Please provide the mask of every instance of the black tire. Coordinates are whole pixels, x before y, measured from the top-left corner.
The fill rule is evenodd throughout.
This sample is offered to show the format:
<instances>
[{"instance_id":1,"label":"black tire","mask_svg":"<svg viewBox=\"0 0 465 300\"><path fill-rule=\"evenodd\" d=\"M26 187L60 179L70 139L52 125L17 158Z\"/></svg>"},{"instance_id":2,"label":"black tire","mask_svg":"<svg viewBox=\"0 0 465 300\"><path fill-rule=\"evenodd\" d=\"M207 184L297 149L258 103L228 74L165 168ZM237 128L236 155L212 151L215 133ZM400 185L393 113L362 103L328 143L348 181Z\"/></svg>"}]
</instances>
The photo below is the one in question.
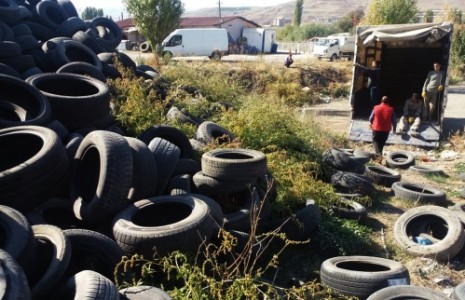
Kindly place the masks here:
<instances>
[{"instance_id":1,"label":"black tire","mask_svg":"<svg viewBox=\"0 0 465 300\"><path fill-rule=\"evenodd\" d=\"M404 280L405 284L409 284L410 280L409 274L407 268L400 263L389 259L367 256L338 256L325 260L320 267L320 275L321 283L327 286L345 296L353 296L365 299L370 295L379 290L388 286L390 279Z\"/></svg>"},{"instance_id":2,"label":"black tire","mask_svg":"<svg viewBox=\"0 0 465 300\"><path fill-rule=\"evenodd\" d=\"M46 127L47 127L55 132L58 136L61 141L63 141L68 137L69 133L67 129L65 127L60 121L56 120L52 120L51 122L46 125Z\"/></svg>"},{"instance_id":3,"label":"black tire","mask_svg":"<svg viewBox=\"0 0 465 300\"><path fill-rule=\"evenodd\" d=\"M1 63L0 64L0 74L4 75L8 75L17 78L22 79L22 77L20 73L11 67L5 64Z\"/></svg>"},{"instance_id":4,"label":"black tire","mask_svg":"<svg viewBox=\"0 0 465 300\"><path fill-rule=\"evenodd\" d=\"M331 207L335 215L341 218L348 219L356 220L361 223L366 220L368 214L366 208L361 204L355 201L351 200L341 199L342 200Z\"/></svg>"},{"instance_id":5,"label":"black tire","mask_svg":"<svg viewBox=\"0 0 465 300\"><path fill-rule=\"evenodd\" d=\"M221 144L222 143L227 143L232 141L236 138L235 135L226 129L215 123L210 121L203 121L199 126L197 130L196 139L205 144L215 141L217 141Z\"/></svg>"},{"instance_id":6,"label":"black tire","mask_svg":"<svg viewBox=\"0 0 465 300\"><path fill-rule=\"evenodd\" d=\"M370 178L355 173L342 171L339 171L332 175L331 180L332 185L337 189L335 190L340 190L341 192L358 193L372 197L376 190Z\"/></svg>"},{"instance_id":7,"label":"black tire","mask_svg":"<svg viewBox=\"0 0 465 300\"><path fill-rule=\"evenodd\" d=\"M397 182L401 180L401 175L398 171L388 168L381 166L366 166L365 173L366 176L372 179L374 183L388 187L391 187L394 182Z\"/></svg>"},{"instance_id":8,"label":"black tire","mask_svg":"<svg viewBox=\"0 0 465 300\"><path fill-rule=\"evenodd\" d=\"M25 275L22 269L18 264L14 258L7 252L0 248L0 259L2 274L0 278L0 286L2 286L2 299L7 300L30 300L30 289Z\"/></svg>"},{"instance_id":9,"label":"black tire","mask_svg":"<svg viewBox=\"0 0 465 300\"><path fill-rule=\"evenodd\" d=\"M91 20L90 27L94 28L101 27L109 34L104 35L99 34L99 36L97 39L98 43L109 52L113 52L120 43L122 39L122 32L118 25L112 20L104 17L97 17Z\"/></svg>"},{"instance_id":10,"label":"black tire","mask_svg":"<svg viewBox=\"0 0 465 300\"><path fill-rule=\"evenodd\" d=\"M57 36L70 37L72 37L76 32L80 31L84 31L88 28L87 24L80 18L75 16L74 17L70 17L66 20L57 28L56 33Z\"/></svg>"},{"instance_id":11,"label":"black tire","mask_svg":"<svg viewBox=\"0 0 465 300\"><path fill-rule=\"evenodd\" d=\"M187 123L197 126L199 125L197 121L194 120L188 116L180 110L177 107L173 106L168 111L166 115L167 120L170 121L176 121L182 123Z\"/></svg>"},{"instance_id":12,"label":"black tire","mask_svg":"<svg viewBox=\"0 0 465 300\"><path fill-rule=\"evenodd\" d=\"M0 59L0 63L3 63L11 67L20 73L37 66L36 65L34 59L31 55L16 55L18 56L6 57Z\"/></svg>"},{"instance_id":13,"label":"black tire","mask_svg":"<svg viewBox=\"0 0 465 300\"><path fill-rule=\"evenodd\" d=\"M391 300L414 299L442 300L450 299L444 294L440 292L425 287L406 285L394 285L382 289L370 295L366 300ZM459 299L458 297L453 299Z\"/></svg>"},{"instance_id":14,"label":"black tire","mask_svg":"<svg viewBox=\"0 0 465 300\"><path fill-rule=\"evenodd\" d=\"M102 72L102 71L98 69L95 65L85 62L77 61L73 61L75 62L70 62L60 67L56 72L57 73L70 73L82 75L86 75L94 78L103 82L106 82L106 78Z\"/></svg>"},{"instance_id":15,"label":"black tire","mask_svg":"<svg viewBox=\"0 0 465 300\"><path fill-rule=\"evenodd\" d=\"M0 40L3 41L14 41L14 34L10 26L1 21L0 22Z\"/></svg>"},{"instance_id":16,"label":"black tire","mask_svg":"<svg viewBox=\"0 0 465 300\"><path fill-rule=\"evenodd\" d=\"M23 20L22 22L27 25L32 33L32 35L36 37L38 40L43 42L48 40L56 36L53 30L42 24L37 22Z\"/></svg>"},{"instance_id":17,"label":"black tire","mask_svg":"<svg viewBox=\"0 0 465 300\"><path fill-rule=\"evenodd\" d=\"M138 139L130 137L125 137L131 150L133 161L132 183L130 193L127 199L132 202L146 198L155 196L157 189L157 182L158 178L157 163L148 146Z\"/></svg>"},{"instance_id":18,"label":"black tire","mask_svg":"<svg viewBox=\"0 0 465 300\"><path fill-rule=\"evenodd\" d=\"M80 129L94 126L110 115L110 93L107 84L103 82L87 76L68 73L63 73L59 74L53 73L45 73L30 77L26 81L41 91L47 98L51 104L52 114L56 119L62 122L69 131L75 131Z\"/></svg>"},{"instance_id":19,"label":"black tire","mask_svg":"<svg viewBox=\"0 0 465 300\"><path fill-rule=\"evenodd\" d=\"M389 167L394 168L406 169L415 164L415 158L414 154L408 151L390 151L386 157L386 162Z\"/></svg>"},{"instance_id":20,"label":"black tire","mask_svg":"<svg viewBox=\"0 0 465 300\"><path fill-rule=\"evenodd\" d=\"M138 253L149 259L153 256L155 252L162 256L170 252L177 250L188 252L195 252L203 242L208 241L213 231L213 222L210 216L210 207L203 201L193 197L188 197L184 196L162 196L141 200L127 207L115 216L113 224L113 233L116 241L127 255Z\"/></svg>"},{"instance_id":21,"label":"black tire","mask_svg":"<svg viewBox=\"0 0 465 300\"><path fill-rule=\"evenodd\" d=\"M74 161L74 157L78 148L84 137L81 134L77 133L71 133L67 138L66 144L65 145L65 149L70 162Z\"/></svg>"},{"instance_id":22,"label":"black tire","mask_svg":"<svg viewBox=\"0 0 465 300\"><path fill-rule=\"evenodd\" d=\"M79 17L79 15L73 3L69 0L58 0L57 2L66 12L69 17Z\"/></svg>"},{"instance_id":23,"label":"black tire","mask_svg":"<svg viewBox=\"0 0 465 300\"><path fill-rule=\"evenodd\" d=\"M18 78L6 75L0 75L0 84L2 87L2 92L0 95L0 107L2 107L2 113L0 119L0 128L12 127L22 125L44 125L50 122L52 113L51 107L47 98L37 89ZM24 114L19 115L16 113L18 108L24 110ZM11 110L4 106L7 105L12 104Z\"/></svg>"},{"instance_id":24,"label":"black tire","mask_svg":"<svg viewBox=\"0 0 465 300\"><path fill-rule=\"evenodd\" d=\"M173 176L184 174L188 174L193 176L195 174L200 171L201 171L201 168L200 163L193 159L186 159L182 158L178 160L178 161L172 175Z\"/></svg>"},{"instance_id":25,"label":"black tire","mask_svg":"<svg viewBox=\"0 0 465 300\"><path fill-rule=\"evenodd\" d=\"M43 73L41 69L37 67L33 67L31 68L26 70L20 73L21 77L21 78L25 80L30 77L38 74L42 74Z\"/></svg>"},{"instance_id":26,"label":"black tire","mask_svg":"<svg viewBox=\"0 0 465 300\"><path fill-rule=\"evenodd\" d=\"M119 291L120 297L121 300L170 300L172 299L166 292L161 289L157 288L153 286L148 286L142 285L140 286L135 286L123 289Z\"/></svg>"},{"instance_id":27,"label":"black tire","mask_svg":"<svg viewBox=\"0 0 465 300\"><path fill-rule=\"evenodd\" d=\"M95 53L89 48L83 44L77 41L73 40L66 40L57 45L56 49L53 51L52 58L56 68L57 69L68 63L75 61L84 62L91 64L101 71L102 67L102 63Z\"/></svg>"},{"instance_id":28,"label":"black tire","mask_svg":"<svg viewBox=\"0 0 465 300\"><path fill-rule=\"evenodd\" d=\"M111 280L99 273L91 270L84 270L69 278L59 290L53 295L56 300L60 299L69 300L73 299L92 300L119 300L119 294L115 285Z\"/></svg>"},{"instance_id":29,"label":"black tire","mask_svg":"<svg viewBox=\"0 0 465 300\"><path fill-rule=\"evenodd\" d=\"M88 34L88 31L77 31L72 37L73 39L78 41L85 45L92 50L95 54L98 54L106 51L105 50L97 41L96 38Z\"/></svg>"},{"instance_id":30,"label":"black tire","mask_svg":"<svg viewBox=\"0 0 465 300\"><path fill-rule=\"evenodd\" d=\"M170 142L177 146L181 150L180 158L185 159L193 159L193 149L190 143L188 138L184 132L177 128L169 125L157 125L148 128L141 133L137 138L142 141L148 146L155 137L161 138Z\"/></svg>"},{"instance_id":31,"label":"black tire","mask_svg":"<svg viewBox=\"0 0 465 300\"><path fill-rule=\"evenodd\" d=\"M37 255L42 259L36 261L36 272L29 281L31 289L31 299L46 299L48 295L52 292L55 287L62 278L68 266L71 256L71 246L69 240L60 228L50 225L33 225L32 228L38 247L38 251Z\"/></svg>"},{"instance_id":32,"label":"black tire","mask_svg":"<svg viewBox=\"0 0 465 300\"><path fill-rule=\"evenodd\" d=\"M465 234L460 221L457 217L453 216L449 210L445 208L437 206L419 206L411 209L402 214L397 220L394 226L394 236L397 244L414 256L425 257L441 261L446 261L456 255L460 251L464 244L465 240ZM422 233L426 233L441 241L428 245L421 245L413 239Z\"/></svg>"},{"instance_id":33,"label":"black tire","mask_svg":"<svg viewBox=\"0 0 465 300\"><path fill-rule=\"evenodd\" d=\"M16 37L15 36L15 41L20 47L23 53L24 52L28 50L39 48L39 43L37 39L31 34L27 35L24 35ZM25 24L26 28L29 28L26 26Z\"/></svg>"},{"instance_id":34,"label":"black tire","mask_svg":"<svg viewBox=\"0 0 465 300\"><path fill-rule=\"evenodd\" d=\"M122 257L124 254L116 242L112 239L100 233L91 230L81 229L66 229L64 232L70 241L72 252L71 259L65 274L65 277L71 276L81 271L90 270L97 272L113 281L115 267L120 262Z\"/></svg>"},{"instance_id":35,"label":"black tire","mask_svg":"<svg viewBox=\"0 0 465 300\"><path fill-rule=\"evenodd\" d=\"M279 228L279 233L285 233L286 237L291 240L296 241L305 241L309 239L311 235L317 228L321 220L321 212L318 206L314 201L309 201L304 208L297 211L294 216L282 218L277 220L271 221L270 228L272 230Z\"/></svg>"},{"instance_id":36,"label":"black tire","mask_svg":"<svg viewBox=\"0 0 465 300\"><path fill-rule=\"evenodd\" d=\"M0 59L4 57L8 57L20 55L22 54L22 50L20 45L17 42L13 41L0 41Z\"/></svg>"},{"instance_id":37,"label":"black tire","mask_svg":"<svg viewBox=\"0 0 465 300\"><path fill-rule=\"evenodd\" d=\"M240 192L214 196L214 199L221 205L224 217L223 224L224 228L228 230L234 230L246 232L249 232L251 227L251 217L261 205L261 200L259 196L258 191L254 189L255 190L247 190Z\"/></svg>"},{"instance_id":38,"label":"black tire","mask_svg":"<svg viewBox=\"0 0 465 300\"><path fill-rule=\"evenodd\" d=\"M445 204L446 202L446 195L444 191L428 186L420 184L414 183L400 182L395 182L392 187L395 196L400 199L422 203Z\"/></svg>"},{"instance_id":39,"label":"black tire","mask_svg":"<svg viewBox=\"0 0 465 300\"><path fill-rule=\"evenodd\" d=\"M342 150L334 148L329 148L323 155L323 162L324 162L333 168L337 170L357 173L358 174L363 174L365 170L364 164L357 160L353 158L353 156Z\"/></svg>"},{"instance_id":40,"label":"black tire","mask_svg":"<svg viewBox=\"0 0 465 300\"><path fill-rule=\"evenodd\" d=\"M151 152L154 157L156 162L158 175L157 186L157 195L161 194L165 189L179 159L181 151L176 145L164 139L156 137L157 138L152 139L148 146Z\"/></svg>"},{"instance_id":41,"label":"black tire","mask_svg":"<svg viewBox=\"0 0 465 300\"><path fill-rule=\"evenodd\" d=\"M443 170L441 169L430 166L424 165L414 165L416 166L411 166L409 167L409 171L425 175L428 174L434 174L441 175L445 175Z\"/></svg>"},{"instance_id":42,"label":"black tire","mask_svg":"<svg viewBox=\"0 0 465 300\"><path fill-rule=\"evenodd\" d=\"M146 42L142 42L139 46L140 51L144 53L146 53L151 51L151 47L149 42L145 41Z\"/></svg>"},{"instance_id":43,"label":"black tire","mask_svg":"<svg viewBox=\"0 0 465 300\"><path fill-rule=\"evenodd\" d=\"M251 184L256 180L223 180L207 176L201 171L197 172L192 178L196 192L203 194L210 195L221 193L234 193L243 191L249 189L250 184Z\"/></svg>"},{"instance_id":44,"label":"black tire","mask_svg":"<svg viewBox=\"0 0 465 300\"><path fill-rule=\"evenodd\" d=\"M176 195L187 194L191 193L191 186L192 176L188 174L181 174L183 175L178 175L171 177L165 190L164 194L169 195Z\"/></svg>"},{"instance_id":45,"label":"black tire","mask_svg":"<svg viewBox=\"0 0 465 300\"><path fill-rule=\"evenodd\" d=\"M57 193L69 169L69 162L64 147L55 132L47 128L39 126L18 126L16 127L11 127L0 130L0 170L0 203L11 207L23 212L33 209Z\"/></svg>"},{"instance_id":46,"label":"black tire","mask_svg":"<svg viewBox=\"0 0 465 300\"><path fill-rule=\"evenodd\" d=\"M131 185L133 168L133 162L131 150L126 139L118 134L106 131L97 130L90 133L83 139L75 155L72 175L71 180L71 199L75 200L73 209L77 218L92 223L102 222L112 217L129 203L127 199Z\"/></svg>"},{"instance_id":47,"label":"black tire","mask_svg":"<svg viewBox=\"0 0 465 300\"><path fill-rule=\"evenodd\" d=\"M55 31L62 23L68 19L68 16L66 12L57 2L51 1L41 1L34 7L33 14L40 22L42 24Z\"/></svg>"},{"instance_id":48,"label":"black tire","mask_svg":"<svg viewBox=\"0 0 465 300\"><path fill-rule=\"evenodd\" d=\"M226 148L224 149L217 149L209 151L203 154L201 160L201 165L203 173L208 176L218 179L227 180L251 180L253 181L266 174L266 157L264 153L256 150L236 148L237 149Z\"/></svg>"}]
</instances>

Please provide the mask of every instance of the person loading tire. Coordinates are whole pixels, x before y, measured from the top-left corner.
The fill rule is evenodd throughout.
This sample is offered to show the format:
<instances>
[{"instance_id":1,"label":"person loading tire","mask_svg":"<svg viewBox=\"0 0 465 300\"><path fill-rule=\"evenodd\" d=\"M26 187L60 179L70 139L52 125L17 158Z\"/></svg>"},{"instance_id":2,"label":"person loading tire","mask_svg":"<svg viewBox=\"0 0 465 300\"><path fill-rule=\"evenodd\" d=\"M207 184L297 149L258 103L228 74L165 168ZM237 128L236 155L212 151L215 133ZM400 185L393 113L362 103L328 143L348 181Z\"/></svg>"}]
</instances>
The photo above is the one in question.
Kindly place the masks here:
<instances>
[{"instance_id":1,"label":"person loading tire","mask_svg":"<svg viewBox=\"0 0 465 300\"><path fill-rule=\"evenodd\" d=\"M413 92L411 98L407 99L404 105L402 118L401 116L398 127L397 134L401 134L406 133L409 129L412 135L418 134L419 128L421 121L421 116L423 108L423 104L418 94Z\"/></svg>"},{"instance_id":2,"label":"person loading tire","mask_svg":"<svg viewBox=\"0 0 465 300\"><path fill-rule=\"evenodd\" d=\"M370 127L373 131L373 144L376 156L381 157L383 153L383 149L388 138L390 130L392 129L394 134L396 131L396 118L394 110L389 104L389 100L387 96L383 96L381 100L381 104L374 106L373 110L369 118Z\"/></svg>"}]
</instances>

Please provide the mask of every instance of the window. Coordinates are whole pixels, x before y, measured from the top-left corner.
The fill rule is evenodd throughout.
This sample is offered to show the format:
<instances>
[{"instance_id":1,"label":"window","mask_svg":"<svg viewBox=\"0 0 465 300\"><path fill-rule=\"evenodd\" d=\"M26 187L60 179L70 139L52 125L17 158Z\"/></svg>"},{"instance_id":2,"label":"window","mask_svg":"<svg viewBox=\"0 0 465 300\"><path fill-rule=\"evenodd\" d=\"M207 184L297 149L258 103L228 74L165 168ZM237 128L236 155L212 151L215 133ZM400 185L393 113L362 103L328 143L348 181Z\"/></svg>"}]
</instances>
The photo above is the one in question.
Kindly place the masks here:
<instances>
[{"instance_id":1,"label":"window","mask_svg":"<svg viewBox=\"0 0 465 300\"><path fill-rule=\"evenodd\" d=\"M173 46L177 46L182 44L182 35L175 35L167 42L166 46L173 47Z\"/></svg>"}]
</instances>

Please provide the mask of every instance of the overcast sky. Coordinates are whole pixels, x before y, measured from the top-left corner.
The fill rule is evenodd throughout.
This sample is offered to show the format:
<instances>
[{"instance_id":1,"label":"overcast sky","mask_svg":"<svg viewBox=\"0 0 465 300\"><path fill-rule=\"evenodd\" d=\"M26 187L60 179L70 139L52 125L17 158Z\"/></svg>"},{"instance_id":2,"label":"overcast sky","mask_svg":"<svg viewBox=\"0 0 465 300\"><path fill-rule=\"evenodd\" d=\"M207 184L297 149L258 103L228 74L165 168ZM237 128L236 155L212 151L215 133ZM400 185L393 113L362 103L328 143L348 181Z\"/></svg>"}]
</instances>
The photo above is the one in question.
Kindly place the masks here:
<instances>
[{"instance_id":1,"label":"overcast sky","mask_svg":"<svg viewBox=\"0 0 465 300\"><path fill-rule=\"evenodd\" d=\"M71 0L74 5L80 14L87 7L103 8L105 15L111 15L115 19L119 19L119 15L123 12L126 19L126 12L123 5L121 0ZM271 6L292 1L293 0L252 0L254 1L246 0L221 0L221 6L232 6L236 7L241 6ZM202 8L214 7L218 7L218 0L185 0L181 1L184 5L186 11L190 11L195 10Z\"/></svg>"}]
</instances>

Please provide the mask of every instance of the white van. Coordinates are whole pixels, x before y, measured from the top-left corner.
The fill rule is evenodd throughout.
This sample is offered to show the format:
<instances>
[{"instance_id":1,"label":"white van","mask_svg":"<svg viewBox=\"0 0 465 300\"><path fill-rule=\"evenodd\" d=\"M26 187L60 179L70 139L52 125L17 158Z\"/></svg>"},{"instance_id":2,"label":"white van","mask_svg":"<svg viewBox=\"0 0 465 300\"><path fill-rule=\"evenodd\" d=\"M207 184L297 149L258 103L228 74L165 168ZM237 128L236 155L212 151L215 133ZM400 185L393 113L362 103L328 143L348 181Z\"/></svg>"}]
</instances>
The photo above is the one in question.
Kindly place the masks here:
<instances>
[{"instance_id":1,"label":"white van","mask_svg":"<svg viewBox=\"0 0 465 300\"><path fill-rule=\"evenodd\" d=\"M207 56L211 59L219 60L224 55L228 55L228 35L226 29L214 28L200 28L196 29L178 29L169 34L162 43L163 49L163 56L167 57L178 56Z\"/></svg>"}]
</instances>

